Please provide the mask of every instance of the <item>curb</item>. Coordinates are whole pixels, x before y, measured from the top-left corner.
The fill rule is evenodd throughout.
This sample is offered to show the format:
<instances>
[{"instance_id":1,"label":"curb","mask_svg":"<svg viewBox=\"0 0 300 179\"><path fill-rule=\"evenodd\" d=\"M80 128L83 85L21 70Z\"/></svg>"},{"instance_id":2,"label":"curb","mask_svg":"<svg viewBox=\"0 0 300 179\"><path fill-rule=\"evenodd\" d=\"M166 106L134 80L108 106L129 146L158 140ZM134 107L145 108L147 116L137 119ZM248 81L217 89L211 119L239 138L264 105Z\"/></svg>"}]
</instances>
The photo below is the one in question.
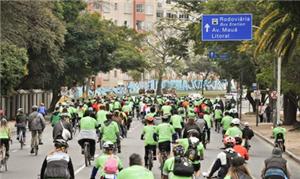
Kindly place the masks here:
<instances>
[{"instance_id":1,"label":"curb","mask_svg":"<svg viewBox=\"0 0 300 179\"><path fill-rule=\"evenodd\" d=\"M289 156L291 158L296 162L300 164L300 158L298 157L290 151L286 149L285 154ZM273 140L272 142L270 139L269 139L265 137L261 134L258 132L254 130L253 130L255 134L256 135L260 138L268 143L273 146L274 146Z\"/></svg>"}]
</instances>

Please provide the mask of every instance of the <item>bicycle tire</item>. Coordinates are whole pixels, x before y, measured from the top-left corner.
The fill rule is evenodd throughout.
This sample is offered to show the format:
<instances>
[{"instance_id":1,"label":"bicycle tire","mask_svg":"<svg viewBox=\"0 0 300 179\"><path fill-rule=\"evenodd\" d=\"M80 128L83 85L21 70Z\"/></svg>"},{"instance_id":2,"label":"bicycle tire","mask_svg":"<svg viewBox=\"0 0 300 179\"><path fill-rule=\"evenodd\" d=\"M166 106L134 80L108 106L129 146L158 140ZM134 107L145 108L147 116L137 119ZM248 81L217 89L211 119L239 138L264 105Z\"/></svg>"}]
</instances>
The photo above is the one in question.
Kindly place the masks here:
<instances>
[{"instance_id":1,"label":"bicycle tire","mask_svg":"<svg viewBox=\"0 0 300 179\"><path fill-rule=\"evenodd\" d=\"M90 161L89 160L89 155L88 146L86 143L84 146L84 150L85 164L86 167L89 166Z\"/></svg>"},{"instance_id":2,"label":"bicycle tire","mask_svg":"<svg viewBox=\"0 0 300 179\"><path fill-rule=\"evenodd\" d=\"M38 146L36 145L34 149L35 153L35 156L39 155L38 154Z\"/></svg>"},{"instance_id":3,"label":"bicycle tire","mask_svg":"<svg viewBox=\"0 0 300 179\"><path fill-rule=\"evenodd\" d=\"M24 143L23 132L20 132L19 137L20 145L21 151L23 149Z\"/></svg>"},{"instance_id":4,"label":"bicycle tire","mask_svg":"<svg viewBox=\"0 0 300 179\"><path fill-rule=\"evenodd\" d=\"M151 152L153 151L149 152L148 156L149 154L148 159L148 168L151 172L153 165L153 152Z\"/></svg>"}]
</instances>

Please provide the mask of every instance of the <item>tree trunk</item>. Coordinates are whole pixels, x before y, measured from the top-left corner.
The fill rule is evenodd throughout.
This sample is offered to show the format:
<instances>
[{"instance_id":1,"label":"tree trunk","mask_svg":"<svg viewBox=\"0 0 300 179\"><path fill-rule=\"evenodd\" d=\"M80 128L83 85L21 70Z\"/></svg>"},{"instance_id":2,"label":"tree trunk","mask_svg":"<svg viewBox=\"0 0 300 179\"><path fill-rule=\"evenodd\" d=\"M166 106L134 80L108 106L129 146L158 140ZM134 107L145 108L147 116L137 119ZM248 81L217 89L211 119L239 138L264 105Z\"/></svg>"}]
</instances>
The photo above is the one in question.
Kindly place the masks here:
<instances>
[{"instance_id":1,"label":"tree trunk","mask_svg":"<svg viewBox=\"0 0 300 179\"><path fill-rule=\"evenodd\" d=\"M286 93L288 94L284 94L284 124L287 125L292 125L296 123L297 121L297 108L296 97L298 97L290 92Z\"/></svg>"},{"instance_id":2,"label":"tree trunk","mask_svg":"<svg viewBox=\"0 0 300 179\"><path fill-rule=\"evenodd\" d=\"M207 71L203 79L202 80L201 91L202 97L204 94L204 83L207 78L209 74L209 71Z\"/></svg>"},{"instance_id":3,"label":"tree trunk","mask_svg":"<svg viewBox=\"0 0 300 179\"><path fill-rule=\"evenodd\" d=\"M160 68L158 78L158 82L156 92L157 95L161 95L162 93L162 84L163 70L161 69Z\"/></svg>"},{"instance_id":4,"label":"tree trunk","mask_svg":"<svg viewBox=\"0 0 300 179\"><path fill-rule=\"evenodd\" d=\"M230 93L231 91L231 80L233 79L229 78L227 79L228 83L227 88L227 93Z\"/></svg>"},{"instance_id":5,"label":"tree trunk","mask_svg":"<svg viewBox=\"0 0 300 179\"><path fill-rule=\"evenodd\" d=\"M53 95L51 103L49 109L50 112L54 111L56 103L58 102L61 97L60 92L60 90L58 89L52 89Z\"/></svg>"},{"instance_id":6,"label":"tree trunk","mask_svg":"<svg viewBox=\"0 0 300 179\"><path fill-rule=\"evenodd\" d=\"M251 91L249 90L248 89L246 97L250 103L253 109L253 112L256 112L256 103L254 99L253 99L251 95Z\"/></svg>"}]
</instances>

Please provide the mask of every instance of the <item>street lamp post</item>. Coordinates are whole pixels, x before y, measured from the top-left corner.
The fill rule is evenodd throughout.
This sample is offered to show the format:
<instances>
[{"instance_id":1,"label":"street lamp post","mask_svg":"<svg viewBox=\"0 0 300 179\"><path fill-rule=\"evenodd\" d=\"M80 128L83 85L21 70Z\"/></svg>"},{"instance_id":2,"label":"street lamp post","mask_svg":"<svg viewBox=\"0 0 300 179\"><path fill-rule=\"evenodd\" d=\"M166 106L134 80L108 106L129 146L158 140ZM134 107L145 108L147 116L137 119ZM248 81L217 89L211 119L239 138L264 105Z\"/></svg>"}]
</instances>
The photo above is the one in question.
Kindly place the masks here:
<instances>
[{"instance_id":1,"label":"street lamp post","mask_svg":"<svg viewBox=\"0 0 300 179\"><path fill-rule=\"evenodd\" d=\"M277 113L276 120L276 124L277 126L280 121L280 117L281 105L281 97L280 99L281 93L280 94L281 88L281 68L282 58L280 55L277 62L277 98L276 109L277 107L276 112Z\"/></svg>"}]
</instances>

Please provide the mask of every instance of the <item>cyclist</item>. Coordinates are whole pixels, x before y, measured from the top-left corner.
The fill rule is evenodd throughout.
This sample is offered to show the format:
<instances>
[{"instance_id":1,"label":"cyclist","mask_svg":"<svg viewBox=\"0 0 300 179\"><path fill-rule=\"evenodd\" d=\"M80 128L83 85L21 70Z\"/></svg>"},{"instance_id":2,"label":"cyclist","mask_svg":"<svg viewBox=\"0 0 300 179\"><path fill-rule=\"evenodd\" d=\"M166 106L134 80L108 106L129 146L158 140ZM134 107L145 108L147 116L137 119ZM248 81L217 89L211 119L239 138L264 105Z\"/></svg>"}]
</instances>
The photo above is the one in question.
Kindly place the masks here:
<instances>
[{"instance_id":1,"label":"cyclist","mask_svg":"<svg viewBox=\"0 0 300 179\"><path fill-rule=\"evenodd\" d=\"M155 139L158 139L158 144L160 155L160 160L162 156L161 155L163 151L167 153L167 156L169 156L171 149L171 142L173 138L175 141L176 135L176 133L172 125L170 125L168 121L168 117L167 116L163 116L162 119L162 123L157 126L154 135Z\"/></svg>"},{"instance_id":2,"label":"cyclist","mask_svg":"<svg viewBox=\"0 0 300 179\"><path fill-rule=\"evenodd\" d=\"M45 122L45 120L42 114L37 112L38 107L35 105L31 107L33 111L29 116L28 127L31 132L32 136L31 141L31 149L30 153L34 153L34 144L38 137L39 143L41 146L42 144L42 133L46 125Z\"/></svg>"},{"instance_id":3,"label":"cyclist","mask_svg":"<svg viewBox=\"0 0 300 179\"><path fill-rule=\"evenodd\" d=\"M103 104L102 106L101 104L100 109L97 113L96 115L98 124L100 124L102 126L105 121L107 120L106 116L108 113L109 112L105 110L105 106Z\"/></svg>"},{"instance_id":4,"label":"cyclist","mask_svg":"<svg viewBox=\"0 0 300 179\"><path fill-rule=\"evenodd\" d=\"M238 155L233 149L233 148L235 144L235 140L234 138L229 136L230 137L225 137L223 141L225 148L226 149L218 154L216 159L210 169L208 173L203 174L205 177L210 178L211 178L216 171L218 171L218 178L224 178L226 175L230 166L230 162L229 159L233 158L238 156Z\"/></svg>"},{"instance_id":5,"label":"cyclist","mask_svg":"<svg viewBox=\"0 0 300 179\"><path fill-rule=\"evenodd\" d=\"M54 145L55 147L54 151L50 152L45 159L42 165L40 176L41 179L59 178L62 179L74 179L75 177L73 165L70 157L67 153L67 151L68 145L66 141L62 139L56 139L55 141L54 139Z\"/></svg>"},{"instance_id":6,"label":"cyclist","mask_svg":"<svg viewBox=\"0 0 300 179\"><path fill-rule=\"evenodd\" d=\"M195 177L200 175L200 169L201 165L200 164L200 160L203 160L204 154L204 147L200 140L196 137L199 134L196 132L192 131L190 132L189 133L189 137L187 138L180 139L176 140L176 142L184 147L184 152L186 157L191 160L193 165L194 170L195 174L194 172Z\"/></svg>"},{"instance_id":7,"label":"cyclist","mask_svg":"<svg viewBox=\"0 0 300 179\"><path fill-rule=\"evenodd\" d=\"M204 141L205 140L201 138L201 130L199 126L195 123L195 114L193 113L189 113L188 116L188 121L184 127L183 132L183 138L188 138L188 135L189 131L194 130L192 131L197 131L198 133L198 135L196 137L202 140L203 143Z\"/></svg>"},{"instance_id":8,"label":"cyclist","mask_svg":"<svg viewBox=\"0 0 300 179\"><path fill-rule=\"evenodd\" d=\"M44 103L41 103L39 107L38 108L38 112L42 114L44 117L47 113L47 111L45 106Z\"/></svg>"},{"instance_id":9,"label":"cyclist","mask_svg":"<svg viewBox=\"0 0 300 179\"><path fill-rule=\"evenodd\" d=\"M51 125L53 128L60 120L60 116L59 107L55 107L55 110L52 114L50 119Z\"/></svg>"},{"instance_id":10,"label":"cyclist","mask_svg":"<svg viewBox=\"0 0 300 179\"><path fill-rule=\"evenodd\" d=\"M242 145L242 138L238 137L236 137L235 136L236 144L233 148L237 153L240 153L238 154L246 160L249 160L249 155L247 149L243 146Z\"/></svg>"},{"instance_id":11,"label":"cyclist","mask_svg":"<svg viewBox=\"0 0 300 179\"><path fill-rule=\"evenodd\" d=\"M81 119L79 123L80 131L78 135L78 142L81 147L82 151L81 153L83 154L84 152L84 143L87 142L89 143L90 147L90 152L91 160L95 159L94 158L97 137L96 130L98 127L97 120L91 117L92 113L89 109L85 113L84 117Z\"/></svg>"},{"instance_id":12,"label":"cyclist","mask_svg":"<svg viewBox=\"0 0 300 179\"><path fill-rule=\"evenodd\" d=\"M122 152L121 151L120 145L117 145L120 143L120 139L119 134L120 133L118 124L114 121L112 119L112 114L110 113L109 112L106 116L107 119L101 127L100 129L100 133L101 139L103 142L110 141L114 143L114 144L119 146L118 149L118 153Z\"/></svg>"},{"instance_id":13,"label":"cyclist","mask_svg":"<svg viewBox=\"0 0 300 179\"><path fill-rule=\"evenodd\" d=\"M149 116L149 117L146 118L146 122L147 124L148 125L144 126L143 132L141 136L142 141L144 138L145 140L145 153L144 160L146 166L148 163L148 155L151 150L152 150L153 154L153 160L156 160L156 142L153 138L154 132L155 134L156 126L154 124L154 118Z\"/></svg>"},{"instance_id":14,"label":"cyclist","mask_svg":"<svg viewBox=\"0 0 300 179\"><path fill-rule=\"evenodd\" d=\"M117 155L114 155L114 143L109 141L106 141L103 145L103 150L104 148L103 154L102 154L96 159L94 169L93 167L92 173L90 179L95 179L95 177L97 173L98 169L100 172L100 179L115 178L118 173L119 172L123 169L123 165L121 160L120 159Z\"/></svg>"},{"instance_id":15,"label":"cyclist","mask_svg":"<svg viewBox=\"0 0 300 179\"><path fill-rule=\"evenodd\" d=\"M181 133L183 125L184 127L184 123L182 117L183 116L178 115L178 112L175 108L174 113L171 117L170 122L174 128L178 136L178 138L181 138Z\"/></svg>"},{"instance_id":16,"label":"cyclist","mask_svg":"<svg viewBox=\"0 0 300 179\"><path fill-rule=\"evenodd\" d=\"M287 167L287 160L285 160L282 156L282 152L280 148L275 147L272 152L272 156L264 161L265 165L265 166L262 172L262 178L265 179L271 179L275 178L282 179L288 179L289 177L289 173Z\"/></svg>"},{"instance_id":17,"label":"cyclist","mask_svg":"<svg viewBox=\"0 0 300 179\"><path fill-rule=\"evenodd\" d=\"M52 131L53 138L54 140L58 139L71 140L73 136L72 135L72 126L69 121L70 118L69 117L68 113L62 113L60 117L61 118L59 122L53 127L53 133ZM63 131L66 129L68 131Z\"/></svg>"},{"instance_id":18,"label":"cyclist","mask_svg":"<svg viewBox=\"0 0 300 179\"><path fill-rule=\"evenodd\" d=\"M0 146L4 145L6 150L6 156L4 157L8 158L9 156L9 150L10 146L9 142L11 139L11 130L8 125L7 120L4 118L2 118L0 124Z\"/></svg>"},{"instance_id":19,"label":"cyclist","mask_svg":"<svg viewBox=\"0 0 300 179\"><path fill-rule=\"evenodd\" d=\"M214 112L214 117L215 121L214 119L215 123L215 131L218 131L219 132L217 128L217 127L221 125L222 115L222 111L219 105L216 105Z\"/></svg>"},{"instance_id":20,"label":"cyclist","mask_svg":"<svg viewBox=\"0 0 300 179\"><path fill-rule=\"evenodd\" d=\"M226 134L225 132L225 136L238 137L242 138L242 132L239 126L240 126L240 120L238 118L234 118L231 122L231 127L227 129Z\"/></svg>"},{"instance_id":21,"label":"cyclist","mask_svg":"<svg viewBox=\"0 0 300 179\"><path fill-rule=\"evenodd\" d=\"M213 124L212 117L209 113L209 110L205 110L203 118L206 123L206 127L207 139L208 144L210 141L210 130L212 126L213 128Z\"/></svg>"},{"instance_id":22,"label":"cyclist","mask_svg":"<svg viewBox=\"0 0 300 179\"><path fill-rule=\"evenodd\" d=\"M286 130L283 126L282 128L282 124L280 122L275 128L274 127L272 132L275 139L275 144L279 143L278 142L278 139L281 139L283 143L283 151L285 151L285 142Z\"/></svg>"},{"instance_id":23,"label":"cyclist","mask_svg":"<svg viewBox=\"0 0 300 179\"><path fill-rule=\"evenodd\" d=\"M242 137L244 141L244 145L247 150L250 150L248 149L252 146L249 144L249 140L251 140L254 135L254 134L253 130L249 127L249 123L247 122L245 122L244 125L245 126L242 130Z\"/></svg>"},{"instance_id":24,"label":"cyclist","mask_svg":"<svg viewBox=\"0 0 300 179\"><path fill-rule=\"evenodd\" d=\"M226 131L227 131L231 124L231 121L234 119L229 115L231 114L227 111L224 112L224 117L222 118L221 123L223 130L222 129L222 134L225 135Z\"/></svg>"},{"instance_id":25,"label":"cyclist","mask_svg":"<svg viewBox=\"0 0 300 179\"><path fill-rule=\"evenodd\" d=\"M23 135L24 142L25 144L26 132L26 127L28 120L27 116L24 113L24 112L23 108L19 108L17 111L16 122L15 126L17 127L17 140L19 140L19 135L21 131Z\"/></svg>"},{"instance_id":26,"label":"cyclist","mask_svg":"<svg viewBox=\"0 0 300 179\"><path fill-rule=\"evenodd\" d=\"M129 167L121 171L118 175L118 179L154 179L152 172L142 166L142 160L139 154L137 154L133 153L129 158Z\"/></svg>"},{"instance_id":27,"label":"cyclist","mask_svg":"<svg viewBox=\"0 0 300 179\"><path fill-rule=\"evenodd\" d=\"M192 163L189 159L184 156L185 155L184 148L182 145L177 145L173 147L173 154L174 156L166 160L163 167L162 178L163 179L191 179L193 178L194 170Z\"/></svg>"},{"instance_id":28,"label":"cyclist","mask_svg":"<svg viewBox=\"0 0 300 179\"><path fill-rule=\"evenodd\" d=\"M166 101L164 105L161 107L162 115L165 116L170 116L171 115L172 107L173 106L171 106L169 101Z\"/></svg>"}]
</instances>

